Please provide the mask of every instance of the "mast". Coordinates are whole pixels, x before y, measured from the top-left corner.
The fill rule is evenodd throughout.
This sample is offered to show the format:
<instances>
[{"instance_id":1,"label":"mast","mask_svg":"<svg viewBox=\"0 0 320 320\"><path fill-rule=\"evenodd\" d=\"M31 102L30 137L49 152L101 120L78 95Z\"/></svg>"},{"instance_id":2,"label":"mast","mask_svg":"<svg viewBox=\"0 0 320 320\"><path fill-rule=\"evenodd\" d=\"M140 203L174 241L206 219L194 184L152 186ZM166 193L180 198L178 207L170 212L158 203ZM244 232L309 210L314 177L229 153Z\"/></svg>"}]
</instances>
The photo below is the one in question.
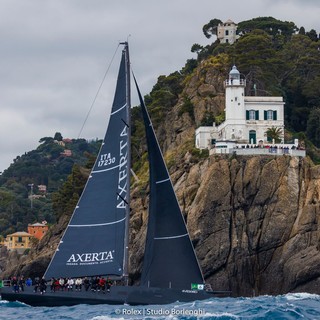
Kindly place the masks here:
<instances>
[{"instance_id":1,"label":"mast","mask_svg":"<svg viewBox=\"0 0 320 320\"><path fill-rule=\"evenodd\" d=\"M128 124L127 122L128 130L128 160L127 158L129 171L130 174L131 162L131 99L130 76L130 67L129 48L127 40L126 42L120 43L124 45L125 59L125 64L126 86L126 94L127 112L127 116ZM127 195L126 214L125 227L124 250L123 275L126 285L128 285L128 280L129 258L129 231L130 209L130 177L129 175L127 186Z\"/></svg>"}]
</instances>

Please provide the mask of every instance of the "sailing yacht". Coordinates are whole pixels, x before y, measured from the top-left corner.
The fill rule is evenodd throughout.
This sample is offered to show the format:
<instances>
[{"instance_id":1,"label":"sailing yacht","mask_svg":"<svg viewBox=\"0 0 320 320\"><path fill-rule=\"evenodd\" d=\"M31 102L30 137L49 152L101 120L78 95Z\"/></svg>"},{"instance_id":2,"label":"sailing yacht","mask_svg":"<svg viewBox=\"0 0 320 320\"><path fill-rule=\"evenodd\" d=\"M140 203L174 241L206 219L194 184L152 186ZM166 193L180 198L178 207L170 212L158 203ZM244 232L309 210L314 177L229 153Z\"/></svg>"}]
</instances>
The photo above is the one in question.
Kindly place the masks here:
<instances>
[{"instance_id":1,"label":"sailing yacht","mask_svg":"<svg viewBox=\"0 0 320 320\"><path fill-rule=\"evenodd\" d=\"M223 292L206 290L204 279L183 217L147 110L135 79L136 86L141 106L147 141L150 177L150 189L149 212L144 259L140 286L128 286L128 247L130 200L130 162L131 158L130 141L130 67L128 43L125 41L122 54L110 119L102 145L85 187L57 249L44 275L46 279L65 277L70 278L103 276L123 280L124 285L112 286L108 293L85 291L61 291L41 293L26 290L15 294L11 288L1 288L1 295L3 300L13 301L17 300L33 306L55 306L83 304L128 304L133 305L166 304L178 301L184 302L206 299L227 294Z\"/></svg>"}]
</instances>

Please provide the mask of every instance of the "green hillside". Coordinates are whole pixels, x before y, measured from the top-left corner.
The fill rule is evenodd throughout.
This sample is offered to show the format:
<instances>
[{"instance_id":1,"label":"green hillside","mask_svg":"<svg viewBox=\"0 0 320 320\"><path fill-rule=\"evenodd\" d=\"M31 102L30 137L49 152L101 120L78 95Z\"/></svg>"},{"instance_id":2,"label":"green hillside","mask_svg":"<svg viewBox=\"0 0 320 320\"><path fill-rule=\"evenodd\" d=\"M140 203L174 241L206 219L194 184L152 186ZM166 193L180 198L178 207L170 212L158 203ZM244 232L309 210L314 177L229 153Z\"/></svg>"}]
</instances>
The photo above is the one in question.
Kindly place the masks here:
<instances>
[{"instance_id":1,"label":"green hillside","mask_svg":"<svg viewBox=\"0 0 320 320\"><path fill-rule=\"evenodd\" d=\"M36 149L17 157L7 170L6 169L0 177L0 235L5 236L10 233L17 231L27 230L27 224L45 220L49 223L53 223L57 220L52 208L52 197L64 183L71 172L75 164L91 166L100 146L101 141L91 141L89 142L84 139L63 139L60 133L56 133L54 137L45 137L39 140L40 144ZM45 185L47 190L43 192L39 189L38 185ZM70 150L71 154L64 155L64 150Z\"/></svg>"}]
</instances>

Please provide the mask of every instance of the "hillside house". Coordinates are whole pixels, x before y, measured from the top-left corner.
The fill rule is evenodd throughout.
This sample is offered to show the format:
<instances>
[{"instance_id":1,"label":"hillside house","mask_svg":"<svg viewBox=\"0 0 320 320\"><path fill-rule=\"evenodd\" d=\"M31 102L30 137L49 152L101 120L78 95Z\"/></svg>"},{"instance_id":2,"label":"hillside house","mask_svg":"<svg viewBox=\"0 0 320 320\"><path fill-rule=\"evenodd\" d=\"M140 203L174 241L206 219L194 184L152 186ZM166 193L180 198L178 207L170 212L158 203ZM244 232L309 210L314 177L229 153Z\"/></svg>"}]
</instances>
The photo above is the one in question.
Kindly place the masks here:
<instances>
[{"instance_id":1,"label":"hillside house","mask_svg":"<svg viewBox=\"0 0 320 320\"><path fill-rule=\"evenodd\" d=\"M45 234L46 234L48 230L48 226L46 222L44 223L39 223L29 224L28 227L28 233L32 235L34 237L40 240L42 239Z\"/></svg>"},{"instance_id":2,"label":"hillside house","mask_svg":"<svg viewBox=\"0 0 320 320\"><path fill-rule=\"evenodd\" d=\"M6 240L5 238L4 245L6 246L9 251L14 250L16 250L22 252L27 249L31 248L31 240L33 237L32 235L26 232L15 232L15 233L7 235Z\"/></svg>"},{"instance_id":3,"label":"hillside house","mask_svg":"<svg viewBox=\"0 0 320 320\"><path fill-rule=\"evenodd\" d=\"M217 30L217 37L221 44L222 43L227 43L232 44L236 42L239 37L239 36L237 33L237 25L230 19L225 22L221 24L218 25Z\"/></svg>"}]
</instances>

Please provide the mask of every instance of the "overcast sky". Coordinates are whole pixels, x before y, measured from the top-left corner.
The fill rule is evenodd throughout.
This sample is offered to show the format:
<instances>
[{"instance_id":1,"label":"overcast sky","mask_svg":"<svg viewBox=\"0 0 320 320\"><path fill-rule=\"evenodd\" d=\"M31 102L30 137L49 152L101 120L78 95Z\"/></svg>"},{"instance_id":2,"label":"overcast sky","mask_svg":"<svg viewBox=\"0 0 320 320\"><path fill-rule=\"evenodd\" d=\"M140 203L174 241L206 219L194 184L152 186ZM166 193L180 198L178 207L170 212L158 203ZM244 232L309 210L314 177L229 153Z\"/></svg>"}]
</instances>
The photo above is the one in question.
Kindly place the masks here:
<instances>
[{"instance_id":1,"label":"overcast sky","mask_svg":"<svg viewBox=\"0 0 320 320\"><path fill-rule=\"evenodd\" d=\"M212 19L217 18L223 21L230 19L237 23L246 20L261 16L270 16L285 21L293 21L299 27L304 26L307 31L314 29L320 33L320 0L232 0L226 1L206 0L13 0L0 0L0 171L6 169L15 157L36 148L39 144L39 138L53 136L55 132L60 132L64 138L77 138L103 77L120 42L129 38L132 67L136 75L143 95L150 92L159 75L167 75L182 68L187 60L196 56L189 50L194 43L205 45L209 43L202 33L202 27ZM118 68L120 54L118 50L103 87L80 137L88 139L103 137L114 92L114 78ZM138 100L133 97L133 104Z\"/></svg>"}]
</instances>

